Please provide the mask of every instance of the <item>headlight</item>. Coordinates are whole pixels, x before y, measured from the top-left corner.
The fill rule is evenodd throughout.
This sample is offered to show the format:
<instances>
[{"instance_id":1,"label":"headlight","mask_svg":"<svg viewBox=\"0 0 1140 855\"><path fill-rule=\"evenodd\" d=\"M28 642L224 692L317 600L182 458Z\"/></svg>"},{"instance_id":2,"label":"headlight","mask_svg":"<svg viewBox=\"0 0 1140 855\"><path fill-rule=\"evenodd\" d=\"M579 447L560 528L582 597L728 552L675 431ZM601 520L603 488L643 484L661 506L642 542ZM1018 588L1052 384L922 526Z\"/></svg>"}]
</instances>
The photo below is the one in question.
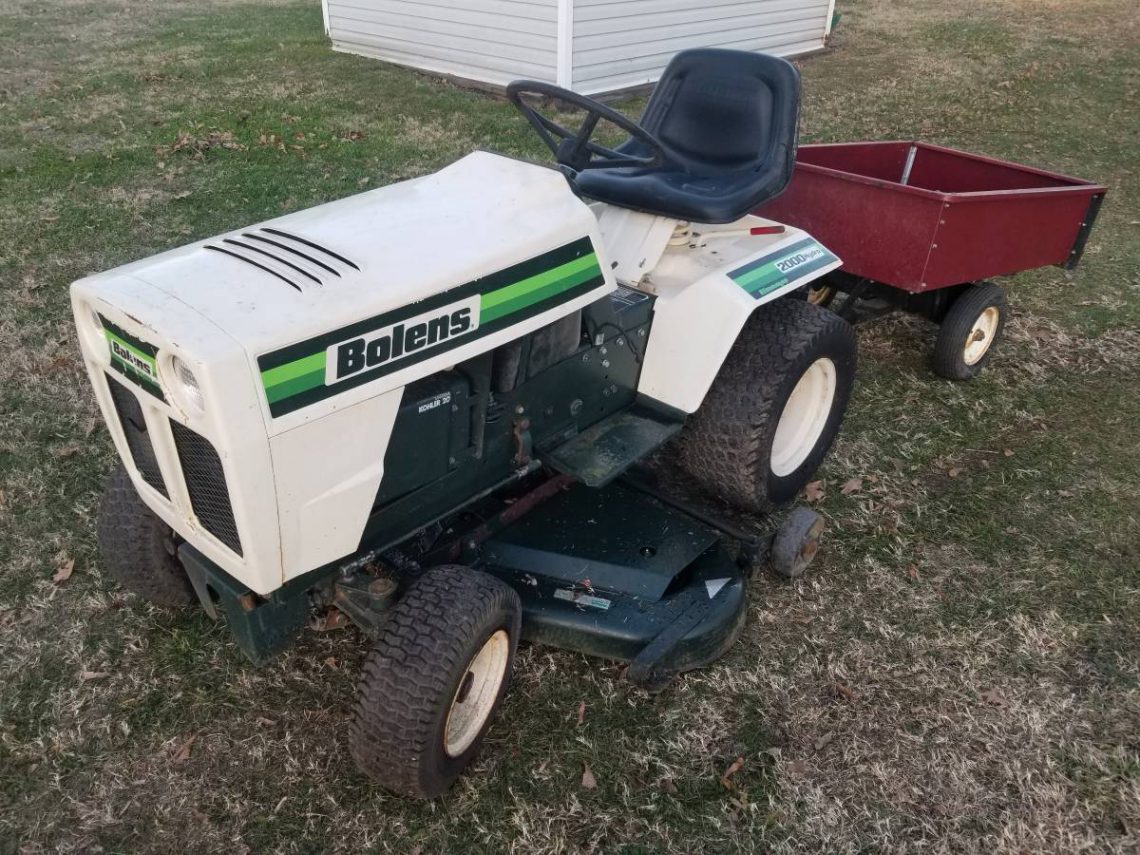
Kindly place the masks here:
<instances>
[{"instance_id":1,"label":"headlight","mask_svg":"<svg viewBox=\"0 0 1140 855\"><path fill-rule=\"evenodd\" d=\"M183 398L200 410L204 409L204 396L197 379L187 364L177 356L173 356L171 362L178 389Z\"/></svg>"}]
</instances>

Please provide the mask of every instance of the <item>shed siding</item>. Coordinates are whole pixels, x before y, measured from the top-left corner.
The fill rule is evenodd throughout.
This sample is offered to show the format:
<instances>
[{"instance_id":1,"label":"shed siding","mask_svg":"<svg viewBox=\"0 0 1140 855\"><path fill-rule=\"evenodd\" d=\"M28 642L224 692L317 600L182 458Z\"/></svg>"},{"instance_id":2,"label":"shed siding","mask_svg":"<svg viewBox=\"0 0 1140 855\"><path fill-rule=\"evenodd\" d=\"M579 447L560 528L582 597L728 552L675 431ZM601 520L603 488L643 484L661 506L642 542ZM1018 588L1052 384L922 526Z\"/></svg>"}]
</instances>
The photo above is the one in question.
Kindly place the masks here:
<instances>
[{"instance_id":1,"label":"shed siding","mask_svg":"<svg viewBox=\"0 0 1140 855\"><path fill-rule=\"evenodd\" d=\"M458 77L499 85L521 77L554 82L556 71L557 35L557 0L370 0L326 0L329 34L335 48Z\"/></svg>"},{"instance_id":2,"label":"shed siding","mask_svg":"<svg viewBox=\"0 0 1140 855\"><path fill-rule=\"evenodd\" d=\"M655 82L672 56L680 50L697 47L718 47L762 51L786 57L822 48L828 20L829 0L751 0L747 2L715 0L574 0L573 89L587 95Z\"/></svg>"}]
</instances>

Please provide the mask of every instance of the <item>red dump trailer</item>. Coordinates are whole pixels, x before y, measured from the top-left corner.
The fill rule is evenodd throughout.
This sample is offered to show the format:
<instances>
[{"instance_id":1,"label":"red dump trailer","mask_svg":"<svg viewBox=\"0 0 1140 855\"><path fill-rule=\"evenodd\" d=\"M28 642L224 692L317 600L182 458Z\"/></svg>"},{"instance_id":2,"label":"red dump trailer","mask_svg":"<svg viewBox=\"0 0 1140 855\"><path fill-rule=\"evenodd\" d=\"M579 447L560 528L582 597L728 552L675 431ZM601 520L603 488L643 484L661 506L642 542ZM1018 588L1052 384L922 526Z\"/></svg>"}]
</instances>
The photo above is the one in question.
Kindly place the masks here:
<instances>
[{"instance_id":1,"label":"red dump trailer","mask_svg":"<svg viewBox=\"0 0 1140 855\"><path fill-rule=\"evenodd\" d=\"M785 193L756 210L759 215L805 229L841 258L844 266L813 292L812 298L823 303L845 293L839 312L855 320L898 308L921 313L941 325L934 366L939 373L959 380L974 376L987 360L1008 313L1002 289L988 278L1051 265L1072 269L1078 263L1107 188L1093 182L936 145L908 140L807 145L799 148L794 176Z\"/></svg>"}]
</instances>

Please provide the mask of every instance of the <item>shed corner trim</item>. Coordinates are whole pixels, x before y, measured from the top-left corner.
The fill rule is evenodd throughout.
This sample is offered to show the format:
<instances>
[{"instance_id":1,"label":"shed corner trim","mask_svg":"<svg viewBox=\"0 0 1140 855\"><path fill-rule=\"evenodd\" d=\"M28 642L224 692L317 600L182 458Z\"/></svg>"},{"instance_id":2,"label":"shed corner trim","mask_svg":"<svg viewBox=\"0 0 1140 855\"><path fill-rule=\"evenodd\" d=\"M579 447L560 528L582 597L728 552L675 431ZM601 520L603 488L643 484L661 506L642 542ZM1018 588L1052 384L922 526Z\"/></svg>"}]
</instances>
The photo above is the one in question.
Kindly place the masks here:
<instances>
[{"instance_id":1,"label":"shed corner trim","mask_svg":"<svg viewBox=\"0 0 1140 855\"><path fill-rule=\"evenodd\" d=\"M556 85L569 89L573 89L573 33L574 17L573 0L557 0L557 36L556 59Z\"/></svg>"}]
</instances>

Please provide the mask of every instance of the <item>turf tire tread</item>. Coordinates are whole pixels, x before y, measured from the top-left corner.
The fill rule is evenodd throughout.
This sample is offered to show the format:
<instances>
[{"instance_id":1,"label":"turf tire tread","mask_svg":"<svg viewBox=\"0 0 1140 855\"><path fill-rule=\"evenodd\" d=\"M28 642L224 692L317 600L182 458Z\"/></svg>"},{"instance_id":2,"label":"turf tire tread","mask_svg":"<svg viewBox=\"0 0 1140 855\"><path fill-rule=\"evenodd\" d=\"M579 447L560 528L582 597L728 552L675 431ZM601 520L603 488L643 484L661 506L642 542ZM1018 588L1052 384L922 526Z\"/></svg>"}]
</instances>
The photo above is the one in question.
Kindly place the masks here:
<instances>
[{"instance_id":1,"label":"turf tire tread","mask_svg":"<svg viewBox=\"0 0 1140 855\"><path fill-rule=\"evenodd\" d=\"M119 464L106 481L98 517L97 536L102 566L112 578L127 590L154 604L167 607L182 607L196 603L196 596L184 569L173 551L175 534L141 500L124 466Z\"/></svg>"},{"instance_id":2,"label":"turf tire tread","mask_svg":"<svg viewBox=\"0 0 1140 855\"><path fill-rule=\"evenodd\" d=\"M417 580L390 612L382 630L363 664L350 734L350 752L361 770L387 788L412 797L429 798L440 794L454 778L441 782L423 762L438 738L440 717L450 705L458 671L467 665L490 617L505 612L514 615L510 631L512 660L519 633L521 609L517 595L509 586L486 574L459 566L436 567ZM460 768L478 750L481 735L459 761Z\"/></svg>"},{"instance_id":3,"label":"turf tire tread","mask_svg":"<svg viewBox=\"0 0 1140 855\"><path fill-rule=\"evenodd\" d=\"M679 443L680 462L687 473L709 491L727 501L755 512L770 512L780 504L769 496L767 477L772 441L779 412L773 412L786 378L787 368L816 350L823 339L841 335L854 365L855 338L849 323L827 309L800 300L782 299L762 307L750 317L729 353L698 411L687 422ZM839 385L837 406L845 409L851 385ZM833 437L828 439L825 454Z\"/></svg>"}]
</instances>

